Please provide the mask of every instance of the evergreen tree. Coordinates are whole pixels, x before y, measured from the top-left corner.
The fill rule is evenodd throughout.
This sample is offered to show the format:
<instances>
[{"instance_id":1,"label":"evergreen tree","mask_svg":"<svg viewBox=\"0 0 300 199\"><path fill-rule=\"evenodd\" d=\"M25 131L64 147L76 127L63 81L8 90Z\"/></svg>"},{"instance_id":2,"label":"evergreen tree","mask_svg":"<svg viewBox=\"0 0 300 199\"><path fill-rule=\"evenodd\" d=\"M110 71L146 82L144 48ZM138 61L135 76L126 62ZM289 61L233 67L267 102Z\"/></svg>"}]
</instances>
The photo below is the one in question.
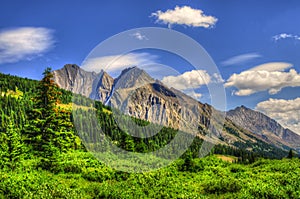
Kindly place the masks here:
<instances>
[{"instance_id":1,"label":"evergreen tree","mask_svg":"<svg viewBox=\"0 0 300 199\"><path fill-rule=\"evenodd\" d=\"M184 161L183 165L182 165L180 170L183 171L194 171L195 167L195 163L193 159L193 154L190 150L186 152L184 156Z\"/></svg>"},{"instance_id":2,"label":"evergreen tree","mask_svg":"<svg viewBox=\"0 0 300 199\"><path fill-rule=\"evenodd\" d=\"M61 95L58 85L54 82L52 73L50 68L47 68L43 74L44 75L43 79L39 82L37 94L33 100L33 108L28 115L29 124L28 124L26 129L27 139L26 138L27 143L31 145L36 154L42 157L42 161L46 167L51 166L52 163L54 163L59 153L68 149L71 148L75 138L74 134L72 133L73 127L71 120L70 112L62 109L57 106L59 102L59 95Z\"/></svg>"},{"instance_id":3,"label":"evergreen tree","mask_svg":"<svg viewBox=\"0 0 300 199\"><path fill-rule=\"evenodd\" d=\"M7 128L6 132L4 132L0 133L0 144L1 142L0 149L0 167L7 167L13 170L16 168L24 153L24 146L22 142L20 131L20 130L13 125L11 121Z\"/></svg>"},{"instance_id":4,"label":"evergreen tree","mask_svg":"<svg viewBox=\"0 0 300 199\"><path fill-rule=\"evenodd\" d=\"M291 148L289 152L289 153L287 157L287 158L292 159L294 156L293 150Z\"/></svg>"}]
</instances>

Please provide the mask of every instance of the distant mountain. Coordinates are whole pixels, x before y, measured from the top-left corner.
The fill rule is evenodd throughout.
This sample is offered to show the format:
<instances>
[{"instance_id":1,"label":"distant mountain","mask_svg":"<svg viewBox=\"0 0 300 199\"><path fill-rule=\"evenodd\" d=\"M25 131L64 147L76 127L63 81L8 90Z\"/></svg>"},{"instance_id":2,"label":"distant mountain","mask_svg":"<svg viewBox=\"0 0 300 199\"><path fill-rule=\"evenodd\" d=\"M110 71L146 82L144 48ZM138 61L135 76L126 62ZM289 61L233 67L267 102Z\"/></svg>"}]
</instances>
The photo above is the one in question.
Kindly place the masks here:
<instances>
[{"instance_id":1,"label":"distant mountain","mask_svg":"<svg viewBox=\"0 0 300 199\"><path fill-rule=\"evenodd\" d=\"M283 147L286 146L293 148L298 148L298 152L300 149L300 136L288 129L283 128L280 124L273 119L267 116L262 113L248 108L244 106L241 106L227 112L226 116L236 124L254 133L267 142L273 144L277 146L280 145Z\"/></svg>"},{"instance_id":2,"label":"distant mountain","mask_svg":"<svg viewBox=\"0 0 300 199\"><path fill-rule=\"evenodd\" d=\"M256 116L256 121L251 128L245 124L252 119L250 114L239 115L237 110L229 112L226 119L223 113L216 110L210 105L201 103L180 91L173 88L169 88L159 81L154 79L145 72L137 67L128 68L122 71L120 75L114 79L102 70L101 73L87 72L75 65L67 65L62 69L53 72L55 80L61 88L98 100L112 107L120 110L125 114L154 123L179 129L191 133L196 133L199 137L207 139L206 134L210 132L209 141L219 144L223 144L255 151L259 150L269 153L278 150L271 146L287 149L300 147L300 140L295 133L286 130L281 132L272 132L261 134L253 126L259 125L264 125L259 123L261 119L265 126L272 126L277 125L274 120L268 119L261 116ZM224 122L224 127L217 121L221 118L225 118ZM245 118L239 120L239 117Z\"/></svg>"}]
</instances>

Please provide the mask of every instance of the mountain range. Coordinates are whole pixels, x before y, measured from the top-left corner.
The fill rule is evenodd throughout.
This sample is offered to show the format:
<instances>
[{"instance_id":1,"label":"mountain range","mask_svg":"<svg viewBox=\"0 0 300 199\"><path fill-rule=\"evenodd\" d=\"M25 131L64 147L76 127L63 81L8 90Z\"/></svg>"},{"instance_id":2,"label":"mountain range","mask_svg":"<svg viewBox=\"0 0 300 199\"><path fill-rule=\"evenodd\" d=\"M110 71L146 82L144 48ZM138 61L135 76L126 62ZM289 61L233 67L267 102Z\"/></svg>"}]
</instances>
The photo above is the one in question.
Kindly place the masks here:
<instances>
[{"instance_id":1,"label":"mountain range","mask_svg":"<svg viewBox=\"0 0 300 199\"><path fill-rule=\"evenodd\" d=\"M288 129L283 128L279 123L262 113L253 110L244 106L238 107L225 113L217 110L208 104L204 104L178 90L168 87L158 80L154 79L142 69L135 67L124 69L117 78L113 78L103 70L99 73L85 71L75 64L67 64L62 69L53 71L54 81L62 88L70 91L74 93L80 94L103 103L119 110L125 114L154 123L174 128L183 130L189 133L197 133L197 136L207 140L206 133L210 132L209 140L215 143L238 147L242 146L248 150L254 150L259 147L263 150L269 150L261 148L261 143L271 146L286 150L293 149L300 152L300 136Z\"/></svg>"}]
</instances>

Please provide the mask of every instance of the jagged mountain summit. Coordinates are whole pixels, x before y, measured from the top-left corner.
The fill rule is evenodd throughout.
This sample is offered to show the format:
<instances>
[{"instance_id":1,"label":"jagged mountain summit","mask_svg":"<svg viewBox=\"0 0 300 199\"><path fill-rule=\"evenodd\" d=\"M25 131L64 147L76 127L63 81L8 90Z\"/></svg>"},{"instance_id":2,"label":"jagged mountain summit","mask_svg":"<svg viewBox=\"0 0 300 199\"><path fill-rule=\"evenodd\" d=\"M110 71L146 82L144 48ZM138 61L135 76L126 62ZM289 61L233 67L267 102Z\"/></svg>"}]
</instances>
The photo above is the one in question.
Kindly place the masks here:
<instances>
[{"instance_id":1,"label":"jagged mountain summit","mask_svg":"<svg viewBox=\"0 0 300 199\"><path fill-rule=\"evenodd\" d=\"M78 66L74 64L66 64L62 69L53 71L54 81L62 88L67 90L93 99L98 100L104 103L109 97L111 93L114 81L112 77L104 71L102 71L99 73L92 72L88 72L82 69Z\"/></svg>"},{"instance_id":2,"label":"jagged mountain summit","mask_svg":"<svg viewBox=\"0 0 300 199\"><path fill-rule=\"evenodd\" d=\"M228 112L228 116L225 118L224 113L218 111L208 104L204 104L187 95L180 91L173 88L169 88L159 81L154 79L143 70L136 67L124 69L118 77L114 79L104 71L97 73L85 71L76 65L64 65L64 68L53 72L55 80L60 87L73 92L99 101L121 111L122 113L157 124L183 130L191 133L195 133L203 139L209 131L213 135L209 138L211 142L238 147L242 146L252 151L256 147L261 147L261 143L266 143L284 149L292 148L296 149L300 148L300 136L291 131L284 129L275 121L261 113L242 107L236 109Z\"/></svg>"},{"instance_id":3,"label":"jagged mountain summit","mask_svg":"<svg viewBox=\"0 0 300 199\"><path fill-rule=\"evenodd\" d=\"M143 70L142 70L135 66L136 67L127 68L123 70L119 76L115 79L114 84L116 86L114 86L116 90L118 89L133 88L137 88L142 86L146 84L155 82L155 80L151 77Z\"/></svg>"},{"instance_id":4,"label":"jagged mountain summit","mask_svg":"<svg viewBox=\"0 0 300 199\"><path fill-rule=\"evenodd\" d=\"M292 148L298 148L300 151L300 136L292 131L288 129L284 128L277 122L273 119L267 116L260 112L251 109L244 106L241 106L227 112L226 116L236 124L254 133L266 141L275 145L283 145L288 146Z\"/></svg>"}]
</instances>

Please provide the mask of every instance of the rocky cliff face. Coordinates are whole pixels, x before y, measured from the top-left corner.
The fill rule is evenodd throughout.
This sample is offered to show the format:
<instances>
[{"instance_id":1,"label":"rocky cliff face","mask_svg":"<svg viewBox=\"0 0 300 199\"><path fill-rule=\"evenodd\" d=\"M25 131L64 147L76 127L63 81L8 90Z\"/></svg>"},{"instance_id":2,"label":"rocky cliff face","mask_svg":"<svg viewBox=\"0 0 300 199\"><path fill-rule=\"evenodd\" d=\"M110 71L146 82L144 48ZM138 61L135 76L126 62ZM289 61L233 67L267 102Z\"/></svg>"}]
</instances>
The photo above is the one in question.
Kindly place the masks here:
<instances>
[{"instance_id":1,"label":"rocky cliff face","mask_svg":"<svg viewBox=\"0 0 300 199\"><path fill-rule=\"evenodd\" d=\"M54 80L60 87L70 91L74 93L80 94L84 96L104 102L108 99L112 89L114 80L106 72L102 71L100 73L90 72L85 71L78 66L74 64L66 64L62 69L53 71Z\"/></svg>"},{"instance_id":2,"label":"rocky cliff face","mask_svg":"<svg viewBox=\"0 0 300 199\"><path fill-rule=\"evenodd\" d=\"M201 114L201 104L197 101L181 92L167 87L160 82L152 78L144 71L136 67L133 67L122 71L121 75L116 79L113 93L110 100L109 105L120 110L124 113L141 119L150 121L153 123L159 124L187 131L196 132L200 124L201 118L204 114Z\"/></svg>"},{"instance_id":3,"label":"rocky cliff face","mask_svg":"<svg viewBox=\"0 0 300 199\"><path fill-rule=\"evenodd\" d=\"M114 79L108 74L104 71L101 71L99 75L98 73L98 78L94 80L92 88L92 92L89 97L92 99L100 100L103 103L105 103L109 98L111 94L113 87L114 83Z\"/></svg>"},{"instance_id":4,"label":"rocky cliff face","mask_svg":"<svg viewBox=\"0 0 300 199\"><path fill-rule=\"evenodd\" d=\"M259 136L266 141L276 145L285 145L294 148L300 148L300 136L293 132L288 129L283 128L279 123L260 112L252 110L244 106L242 106L228 112L227 113L227 117L231 120L236 124L254 133Z\"/></svg>"}]
</instances>

